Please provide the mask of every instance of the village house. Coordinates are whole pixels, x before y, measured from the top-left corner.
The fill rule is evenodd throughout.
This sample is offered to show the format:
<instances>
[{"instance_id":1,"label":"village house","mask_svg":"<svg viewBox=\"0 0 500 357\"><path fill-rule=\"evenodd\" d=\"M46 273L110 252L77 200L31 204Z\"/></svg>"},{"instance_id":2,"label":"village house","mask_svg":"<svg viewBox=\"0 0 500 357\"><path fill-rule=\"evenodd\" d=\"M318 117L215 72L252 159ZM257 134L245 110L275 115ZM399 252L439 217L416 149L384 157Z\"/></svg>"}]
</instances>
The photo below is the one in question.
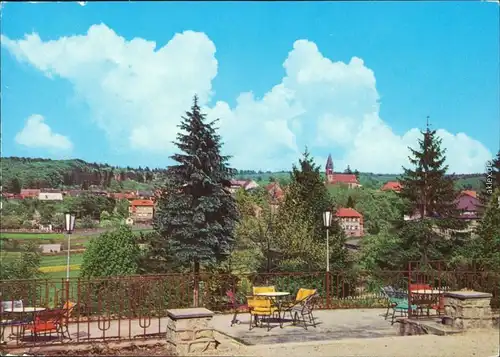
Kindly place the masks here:
<instances>
[{"instance_id":1,"label":"village house","mask_svg":"<svg viewBox=\"0 0 500 357\"><path fill-rule=\"evenodd\" d=\"M481 205L480 201L477 197L477 193L474 191L466 190L461 192L458 198L457 208L460 212L460 218L468 220L477 220L479 217L478 212Z\"/></svg>"},{"instance_id":2,"label":"village house","mask_svg":"<svg viewBox=\"0 0 500 357\"><path fill-rule=\"evenodd\" d=\"M135 222L140 221L151 221L154 216L154 202L151 200L133 200L130 205L129 210L130 216Z\"/></svg>"},{"instance_id":3,"label":"village house","mask_svg":"<svg viewBox=\"0 0 500 357\"><path fill-rule=\"evenodd\" d=\"M355 174L351 174L335 173L334 168L333 161L331 155L329 155L327 160L325 170L326 168L326 183L334 185L337 184L341 184L345 185L349 188L355 188L361 186Z\"/></svg>"},{"instance_id":4,"label":"village house","mask_svg":"<svg viewBox=\"0 0 500 357\"><path fill-rule=\"evenodd\" d=\"M269 194L271 203L276 204L278 204L284 197L284 192L283 190L277 182L272 182L265 187L266 190Z\"/></svg>"},{"instance_id":5,"label":"village house","mask_svg":"<svg viewBox=\"0 0 500 357\"><path fill-rule=\"evenodd\" d=\"M340 225L348 237L361 237L364 235L363 220L363 216L358 212L352 208L339 208L336 215L339 220Z\"/></svg>"},{"instance_id":6,"label":"village house","mask_svg":"<svg viewBox=\"0 0 500 357\"><path fill-rule=\"evenodd\" d=\"M139 198L133 193L128 192L124 193L111 193L110 196L116 200L127 200L130 202L134 201L135 200Z\"/></svg>"},{"instance_id":7,"label":"village house","mask_svg":"<svg viewBox=\"0 0 500 357\"><path fill-rule=\"evenodd\" d=\"M381 191L389 191L400 192L401 190L401 185L399 182L395 181L391 181L387 182L381 187Z\"/></svg>"},{"instance_id":8,"label":"village house","mask_svg":"<svg viewBox=\"0 0 500 357\"><path fill-rule=\"evenodd\" d=\"M62 201L63 199L63 194L60 192L40 192L38 196L38 199L41 201Z\"/></svg>"},{"instance_id":9,"label":"village house","mask_svg":"<svg viewBox=\"0 0 500 357\"><path fill-rule=\"evenodd\" d=\"M238 189L242 188L246 191L257 188L259 186L255 181L251 180L231 180L231 184L230 191L231 193L235 193Z\"/></svg>"},{"instance_id":10,"label":"village house","mask_svg":"<svg viewBox=\"0 0 500 357\"><path fill-rule=\"evenodd\" d=\"M39 195L41 191L39 190L41 189L21 189L20 196L21 194L22 199L31 198L38 198Z\"/></svg>"}]
</instances>

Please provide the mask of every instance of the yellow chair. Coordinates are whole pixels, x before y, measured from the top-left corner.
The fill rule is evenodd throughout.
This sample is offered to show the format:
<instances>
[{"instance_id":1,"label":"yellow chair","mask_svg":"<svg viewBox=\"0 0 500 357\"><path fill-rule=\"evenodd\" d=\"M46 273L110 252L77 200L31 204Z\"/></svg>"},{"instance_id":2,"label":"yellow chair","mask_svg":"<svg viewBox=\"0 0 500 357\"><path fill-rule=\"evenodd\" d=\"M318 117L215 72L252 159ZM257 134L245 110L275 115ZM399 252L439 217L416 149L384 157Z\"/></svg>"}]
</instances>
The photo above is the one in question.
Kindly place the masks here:
<instances>
[{"instance_id":1,"label":"yellow chair","mask_svg":"<svg viewBox=\"0 0 500 357\"><path fill-rule=\"evenodd\" d=\"M260 294L258 293L263 293L276 292L275 287L273 286L254 286L253 289L253 295Z\"/></svg>"},{"instance_id":2,"label":"yellow chair","mask_svg":"<svg viewBox=\"0 0 500 357\"><path fill-rule=\"evenodd\" d=\"M316 326L315 319L312 313L313 309L312 299L318 296L316 289L308 289L300 288L296 296L295 301L288 305L282 314L285 315L288 311L295 325L298 321L303 322L305 330L307 327L307 323L305 318L308 317L310 322L314 328ZM299 319L300 316L303 319Z\"/></svg>"},{"instance_id":3,"label":"yellow chair","mask_svg":"<svg viewBox=\"0 0 500 357\"><path fill-rule=\"evenodd\" d=\"M251 331L254 321L257 326L259 316L260 317L268 317L267 323L268 331L270 330L270 318L279 310L271 305L271 300L264 297L253 296L251 297L247 297L247 303L249 308L250 316L250 324L249 328ZM262 325L262 319L261 322Z\"/></svg>"}]
</instances>

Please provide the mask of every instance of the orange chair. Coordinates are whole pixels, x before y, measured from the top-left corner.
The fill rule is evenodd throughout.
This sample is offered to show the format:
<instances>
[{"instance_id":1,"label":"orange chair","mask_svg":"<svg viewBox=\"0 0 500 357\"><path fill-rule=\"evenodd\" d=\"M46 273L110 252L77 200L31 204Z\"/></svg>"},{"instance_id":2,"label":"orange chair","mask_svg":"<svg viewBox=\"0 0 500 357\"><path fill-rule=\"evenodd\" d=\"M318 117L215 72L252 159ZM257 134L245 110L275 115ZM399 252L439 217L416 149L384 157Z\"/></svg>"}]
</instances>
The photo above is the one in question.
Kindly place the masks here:
<instances>
[{"instance_id":1,"label":"orange chair","mask_svg":"<svg viewBox=\"0 0 500 357\"><path fill-rule=\"evenodd\" d=\"M46 310L37 314L32 324L26 326L25 331L30 331L32 335L36 337L43 333L44 335L48 334L52 334L54 332L59 336L64 338L64 332L62 328L61 321L65 316L67 310L59 309L49 309L51 310Z\"/></svg>"}]
</instances>

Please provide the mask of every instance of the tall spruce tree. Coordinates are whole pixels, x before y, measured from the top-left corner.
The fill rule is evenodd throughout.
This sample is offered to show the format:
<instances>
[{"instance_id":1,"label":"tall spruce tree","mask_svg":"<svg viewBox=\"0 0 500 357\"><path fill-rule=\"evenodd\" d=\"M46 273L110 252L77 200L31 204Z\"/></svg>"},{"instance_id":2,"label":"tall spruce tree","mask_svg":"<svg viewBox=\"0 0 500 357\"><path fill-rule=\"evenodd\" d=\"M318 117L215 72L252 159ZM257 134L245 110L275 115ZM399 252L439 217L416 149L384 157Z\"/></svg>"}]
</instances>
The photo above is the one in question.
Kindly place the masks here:
<instances>
[{"instance_id":1,"label":"tall spruce tree","mask_svg":"<svg viewBox=\"0 0 500 357\"><path fill-rule=\"evenodd\" d=\"M418 214L419 219L406 222L397 222L395 228L400 241L396 249L403 250L395 253L395 259L399 261L400 268L406 268L409 261L417 260L423 262L430 260L441 260L449 257L454 246L460 246L463 242L463 237L459 230L464 228L465 224L458 218L459 213L456 207L458 194L455 190L453 180L446 174L448 167L445 163L445 149L441 149L441 140L436 134L436 130L431 130L427 124L426 131L421 133L423 138L418 141L419 149L410 149L412 155L408 158L414 169L403 168L404 173L399 180L402 187L400 195L406 202L406 213L412 215Z\"/></svg>"},{"instance_id":2,"label":"tall spruce tree","mask_svg":"<svg viewBox=\"0 0 500 357\"><path fill-rule=\"evenodd\" d=\"M221 154L221 139L214 126L216 121L206 123L205 114L201 114L196 95L191 110L187 112L179 127L183 131L178 134L175 144L181 152L170 157L179 164L168 167L166 174L166 181L159 199L155 216L154 227L161 237L162 243L152 248L171 256L184 267L194 264L194 273L199 274L201 264L209 266L224 260L230 253L234 242L234 230L239 217L235 200L229 191L232 170L228 166L228 157Z\"/></svg>"},{"instance_id":3,"label":"tall spruce tree","mask_svg":"<svg viewBox=\"0 0 500 357\"><path fill-rule=\"evenodd\" d=\"M414 169L408 169L403 167L404 173L399 180L402 187L400 192L400 196L405 199L408 204L406 213L413 214L418 213L421 219L430 218L440 218L440 220L458 224L455 219L459 213L456 207L456 201L459 193L454 189L454 183L453 179L446 175L448 167L445 163L446 158L445 155L446 149L441 148L442 140L436 135L436 131L431 129L427 126L426 132L422 132L423 139L418 140L419 146L419 150L409 148L412 154L409 158L410 163L414 166Z\"/></svg>"}]
</instances>

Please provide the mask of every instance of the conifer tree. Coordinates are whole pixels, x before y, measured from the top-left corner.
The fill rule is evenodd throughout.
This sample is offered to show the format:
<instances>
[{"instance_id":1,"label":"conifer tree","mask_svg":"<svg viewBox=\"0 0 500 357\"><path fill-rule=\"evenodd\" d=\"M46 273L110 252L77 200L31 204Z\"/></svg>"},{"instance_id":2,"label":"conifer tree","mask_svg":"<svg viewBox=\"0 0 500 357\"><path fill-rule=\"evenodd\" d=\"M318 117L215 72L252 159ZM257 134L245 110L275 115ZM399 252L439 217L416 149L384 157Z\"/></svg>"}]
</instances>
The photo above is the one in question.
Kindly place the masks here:
<instances>
[{"instance_id":1,"label":"conifer tree","mask_svg":"<svg viewBox=\"0 0 500 357\"><path fill-rule=\"evenodd\" d=\"M406 213L412 215L418 214L419 219L406 222L396 222L395 229L399 242L395 247L394 255L401 269L406 269L409 261L418 261L422 262L445 259L451 255L454 248L461 246L464 242L464 237L458 230L465 228L465 223L458 218L459 213L456 207L458 194L455 190L453 180L446 174L448 167L445 163L445 149L441 149L441 139L436 136L436 131L431 129L427 126L426 131L422 133L423 138L418 141L419 149L410 149L412 154L409 159L414 168L412 169L403 168L404 174L399 180L402 187L400 195L406 202Z\"/></svg>"},{"instance_id":2,"label":"conifer tree","mask_svg":"<svg viewBox=\"0 0 500 357\"><path fill-rule=\"evenodd\" d=\"M354 208L355 207L355 203L352 197L349 194L347 202L346 207L350 208Z\"/></svg>"},{"instance_id":3,"label":"conifer tree","mask_svg":"<svg viewBox=\"0 0 500 357\"><path fill-rule=\"evenodd\" d=\"M439 218L441 222L445 222L450 223L450 229L454 224L459 225L455 218L459 215L456 206L456 202L458 195L454 188L454 181L446 175L448 167L445 163L446 158L445 155L446 150L441 148L442 140L436 136L436 131L427 127L426 131L422 133L424 139L419 139L419 150L410 149L412 155L408 159L415 169L408 169L403 167L404 175L398 180L402 186L400 196L405 199L408 204L406 213L413 214L418 213L421 219L430 218Z\"/></svg>"},{"instance_id":4,"label":"conifer tree","mask_svg":"<svg viewBox=\"0 0 500 357\"><path fill-rule=\"evenodd\" d=\"M232 170L228 166L228 157L221 154L221 139L214 126L216 121L206 123L205 114L202 114L195 95L191 110L187 112L179 127L181 131L178 135L175 144L181 152L170 157L178 164L168 167L166 174L166 181L162 189L162 194L158 201L154 224L155 229L161 237L162 244L157 244L153 249L172 256L185 267L194 263L194 273L198 274L201 264L209 266L224 260L230 253L234 242L234 229L239 217L235 200L229 191Z\"/></svg>"}]
</instances>

